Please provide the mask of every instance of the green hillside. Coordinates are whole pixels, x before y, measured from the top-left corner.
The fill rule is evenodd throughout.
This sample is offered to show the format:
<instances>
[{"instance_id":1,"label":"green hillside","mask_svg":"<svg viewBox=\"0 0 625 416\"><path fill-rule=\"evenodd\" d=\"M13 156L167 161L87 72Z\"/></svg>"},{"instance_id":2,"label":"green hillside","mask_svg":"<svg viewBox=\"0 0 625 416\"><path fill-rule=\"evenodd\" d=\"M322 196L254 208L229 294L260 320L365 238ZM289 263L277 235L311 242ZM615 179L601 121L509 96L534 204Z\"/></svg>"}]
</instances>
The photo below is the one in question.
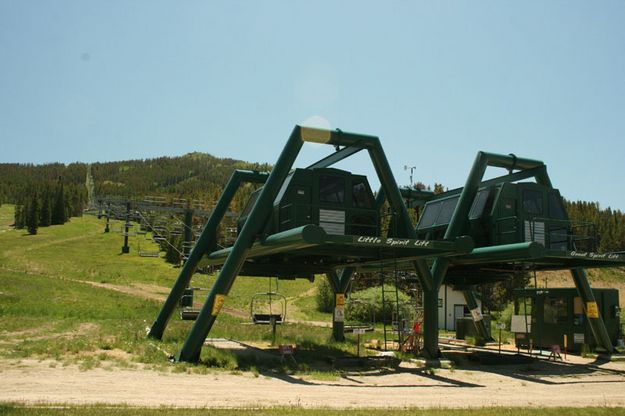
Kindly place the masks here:
<instances>
[{"instance_id":1,"label":"green hillside","mask_svg":"<svg viewBox=\"0 0 625 416\"><path fill-rule=\"evenodd\" d=\"M182 156L108 162L100 162L89 165L77 162L68 165L56 163L38 165L28 164L0 163L0 203L23 203L24 195L31 193L33 188L39 188L62 181L68 189L75 190L79 189L86 194L87 173L89 168L93 179L93 189L96 196L119 196L129 198L142 198L146 195L158 195L173 198L186 198L197 199L209 202L218 198L224 185L234 169L245 169L267 171L272 167L267 164L251 163L229 158L218 158L206 153L193 152ZM234 200L235 210L248 198L243 196Z\"/></svg>"},{"instance_id":2,"label":"green hillside","mask_svg":"<svg viewBox=\"0 0 625 416\"><path fill-rule=\"evenodd\" d=\"M13 209L9 204L0 207L0 335L0 357L51 359L59 363L79 363L84 369L96 366L123 366L143 364L169 366L166 353L176 353L193 323L173 317L162 343L147 340L145 330L155 317L162 302L178 273L178 269L160 259L139 257L136 253L137 237L131 238L131 254L120 255L122 236L115 233L103 233L103 221L90 216L75 218L63 226L45 227L35 236L8 227ZM268 279L241 277L237 281L212 332L211 336L234 338L241 341L266 343L272 340L269 326L250 325L249 306L253 294L268 291ZM356 349L354 343L336 344L329 350L326 346L330 331L326 328L299 323L291 323L278 328L278 341L307 345L312 358L321 347L329 354L343 354ZM280 281L279 291L289 299L288 317L293 321L308 319L308 314L297 305L311 305L316 285L306 281ZM202 357L204 365L193 367L198 371L213 365L231 370L236 368L247 369L259 364L241 361L239 357L206 347ZM215 276L196 275L193 286L210 287ZM330 315L316 312L313 316L330 322ZM141 237L141 244L149 244Z\"/></svg>"}]
</instances>

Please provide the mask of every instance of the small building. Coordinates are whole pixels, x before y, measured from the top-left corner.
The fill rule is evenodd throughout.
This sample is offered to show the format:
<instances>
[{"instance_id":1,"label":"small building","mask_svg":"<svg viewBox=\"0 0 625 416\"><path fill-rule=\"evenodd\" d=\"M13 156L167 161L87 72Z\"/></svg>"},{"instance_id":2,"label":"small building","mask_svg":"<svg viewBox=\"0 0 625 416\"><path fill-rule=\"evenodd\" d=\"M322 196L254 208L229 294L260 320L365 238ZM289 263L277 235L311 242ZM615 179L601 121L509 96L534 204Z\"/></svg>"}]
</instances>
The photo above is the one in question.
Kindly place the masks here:
<instances>
[{"instance_id":1,"label":"small building","mask_svg":"<svg viewBox=\"0 0 625 416\"><path fill-rule=\"evenodd\" d=\"M535 348L541 348L550 349L554 344L563 348L565 344L565 336L568 351L581 351L583 345L594 349L597 345L589 323L589 318L602 317L611 342L613 346L621 336L619 298L617 289L592 289L597 304L592 303L585 307L580 296L575 288L544 288L534 289L514 289L514 314L512 318L511 331L515 333L515 343L520 348L527 348L530 344Z\"/></svg>"},{"instance_id":2,"label":"small building","mask_svg":"<svg viewBox=\"0 0 625 416\"><path fill-rule=\"evenodd\" d=\"M456 290L451 285L442 285L439 290L438 303L438 315L439 329L454 331L456 330L456 319L472 315L462 291ZM481 310L481 302L478 298L478 305Z\"/></svg>"}]
</instances>

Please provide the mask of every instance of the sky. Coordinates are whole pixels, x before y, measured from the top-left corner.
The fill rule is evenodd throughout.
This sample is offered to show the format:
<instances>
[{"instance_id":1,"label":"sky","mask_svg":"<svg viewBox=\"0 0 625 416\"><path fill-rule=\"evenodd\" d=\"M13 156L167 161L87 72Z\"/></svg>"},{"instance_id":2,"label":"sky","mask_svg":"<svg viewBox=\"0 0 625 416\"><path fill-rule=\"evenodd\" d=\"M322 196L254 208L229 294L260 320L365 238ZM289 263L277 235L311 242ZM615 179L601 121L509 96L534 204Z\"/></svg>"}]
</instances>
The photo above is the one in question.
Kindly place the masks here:
<instances>
[{"instance_id":1,"label":"sky","mask_svg":"<svg viewBox=\"0 0 625 416\"><path fill-rule=\"evenodd\" d=\"M602 206L625 210L625 1L427 1L170 1L0 0L0 163L93 162L181 155L193 151L256 162L274 163L296 123L379 136L398 183L406 186L410 180L406 166L414 168L414 180L454 188L463 185L478 150L544 160L554 184L567 199L599 201ZM377 184L371 162L361 153L338 167L369 175L372 183ZM306 166L334 150L327 146L305 145L297 165Z\"/></svg>"}]
</instances>

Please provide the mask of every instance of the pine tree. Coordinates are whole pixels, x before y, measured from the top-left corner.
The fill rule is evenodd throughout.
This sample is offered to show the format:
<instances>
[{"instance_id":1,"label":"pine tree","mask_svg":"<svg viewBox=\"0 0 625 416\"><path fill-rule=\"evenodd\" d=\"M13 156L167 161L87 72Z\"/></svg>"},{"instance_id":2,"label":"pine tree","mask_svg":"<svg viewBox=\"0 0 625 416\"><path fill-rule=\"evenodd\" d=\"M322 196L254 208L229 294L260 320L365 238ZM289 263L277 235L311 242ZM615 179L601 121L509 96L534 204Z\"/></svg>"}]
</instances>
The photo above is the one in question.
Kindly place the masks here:
<instances>
[{"instance_id":1,"label":"pine tree","mask_svg":"<svg viewBox=\"0 0 625 416\"><path fill-rule=\"evenodd\" d=\"M170 236L168 240L168 244L166 245L166 249L165 258L166 262L176 265L180 265L182 248L182 238L179 236Z\"/></svg>"},{"instance_id":2,"label":"pine tree","mask_svg":"<svg viewBox=\"0 0 625 416\"><path fill-rule=\"evenodd\" d=\"M15 229L23 229L24 227L24 205L20 204L19 204L15 206L14 219L14 225Z\"/></svg>"},{"instance_id":3,"label":"pine tree","mask_svg":"<svg viewBox=\"0 0 625 416\"><path fill-rule=\"evenodd\" d=\"M40 222L39 223L40 226L45 227L51 225L51 219L52 215L51 208L52 203L51 198L49 187L46 187L43 193L41 200Z\"/></svg>"},{"instance_id":4,"label":"pine tree","mask_svg":"<svg viewBox=\"0 0 625 416\"><path fill-rule=\"evenodd\" d=\"M51 225L61 225L65 223L67 218L66 216L66 212L65 193L64 189L63 184L59 178L59 183L56 190L54 205L52 212L51 219Z\"/></svg>"},{"instance_id":5,"label":"pine tree","mask_svg":"<svg viewBox=\"0 0 625 416\"><path fill-rule=\"evenodd\" d=\"M27 227L29 235L36 235L38 230L39 222L39 204L38 197L36 192L33 192L31 200L28 208L27 217L26 215L27 221Z\"/></svg>"}]
</instances>

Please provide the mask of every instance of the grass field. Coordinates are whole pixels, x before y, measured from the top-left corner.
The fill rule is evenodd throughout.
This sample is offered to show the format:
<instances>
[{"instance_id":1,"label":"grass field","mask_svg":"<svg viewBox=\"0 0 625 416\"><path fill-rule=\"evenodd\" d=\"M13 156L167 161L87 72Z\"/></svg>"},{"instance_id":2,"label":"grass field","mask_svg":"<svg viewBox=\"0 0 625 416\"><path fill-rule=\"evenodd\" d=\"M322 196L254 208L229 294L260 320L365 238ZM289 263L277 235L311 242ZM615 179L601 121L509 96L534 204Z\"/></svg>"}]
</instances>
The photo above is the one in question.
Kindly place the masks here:
<instances>
[{"instance_id":1,"label":"grass field","mask_svg":"<svg viewBox=\"0 0 625 416\"><path fill-rule=\"evenodd\" d=\"M240 416L267 416L271 415L292 416L300 415L305 416L343 416L347 413L351 416L389 416L403 414L408 414L416 416L555 416L594 416L605 415L618 416L625 415L625 408L555 408L539 409L505 408L462 409L458 410L450 409L402 409L398 410L384 409L353 409L345 410L289 408L255 409L173 409L166 408L150 409L95 407L53 408L33 408L5 406L0 405L0 414L16 416L56 416L65 415L69 416L89 414L95 416L124 416L128 415L139 416L183 416L209 415L214 416L231 415L235 413Z\"/></svg>"}]
</instances>

